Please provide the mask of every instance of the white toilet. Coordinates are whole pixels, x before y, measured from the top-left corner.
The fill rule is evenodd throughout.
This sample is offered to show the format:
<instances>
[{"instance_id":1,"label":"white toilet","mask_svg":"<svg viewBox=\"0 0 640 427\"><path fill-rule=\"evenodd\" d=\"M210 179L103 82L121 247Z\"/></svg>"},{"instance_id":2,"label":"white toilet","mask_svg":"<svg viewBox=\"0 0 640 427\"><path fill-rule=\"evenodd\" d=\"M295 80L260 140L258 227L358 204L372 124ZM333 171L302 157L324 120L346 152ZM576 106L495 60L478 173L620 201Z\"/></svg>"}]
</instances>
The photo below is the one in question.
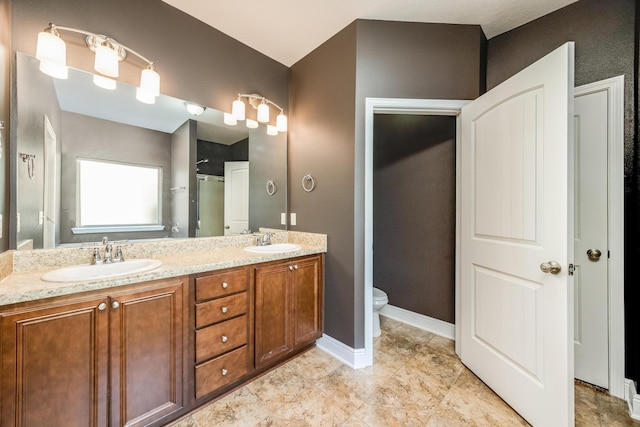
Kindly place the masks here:
<instances>
[{"instance_id":1,"label":"white toilet","mask_svg":"<svg viewBox=\"0 0 640 427\"><path fill-rule=\"evenodd\" d=\"M386 293L380 289L373 287L373 337L377 337L381 335L380 323L379 312L388 302L388 297Z\"/></svg>"}]
</instances>

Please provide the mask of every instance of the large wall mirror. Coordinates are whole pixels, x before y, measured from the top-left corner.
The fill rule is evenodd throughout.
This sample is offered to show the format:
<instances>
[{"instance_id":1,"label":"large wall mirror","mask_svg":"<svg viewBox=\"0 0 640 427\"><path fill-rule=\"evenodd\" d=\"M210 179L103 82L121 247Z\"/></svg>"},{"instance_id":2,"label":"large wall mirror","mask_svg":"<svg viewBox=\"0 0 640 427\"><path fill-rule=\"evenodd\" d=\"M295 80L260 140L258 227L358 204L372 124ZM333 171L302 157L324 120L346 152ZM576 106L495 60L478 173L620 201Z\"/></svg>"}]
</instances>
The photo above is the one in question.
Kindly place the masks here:
<instances>
[{"instance_id":1,"label":"large wall mirror","mask_svg":"<svg viewBox=\"0 0 640 427\"><path fill-rule=\"evenodd\" d=\"M264 227L285 229L279 222L287 206L286 135L268 136L263 127L248 129L243 124L228 126L223 123L223 113L209 108L197 116L188 111L184 100L162 95L151 105L136 101L135 87L118 82L116 90L103 89L93 84L93 74L71 69L67 80L54 79L40 72L38 60L26 54L17 53L17 121L16 126L17 176L12 181L16 187L16 225L14 242L18 249L52 248L99 241L104 235L113 240L136 240L214 236L240 233Z\"/></svg>"}]
</instances>

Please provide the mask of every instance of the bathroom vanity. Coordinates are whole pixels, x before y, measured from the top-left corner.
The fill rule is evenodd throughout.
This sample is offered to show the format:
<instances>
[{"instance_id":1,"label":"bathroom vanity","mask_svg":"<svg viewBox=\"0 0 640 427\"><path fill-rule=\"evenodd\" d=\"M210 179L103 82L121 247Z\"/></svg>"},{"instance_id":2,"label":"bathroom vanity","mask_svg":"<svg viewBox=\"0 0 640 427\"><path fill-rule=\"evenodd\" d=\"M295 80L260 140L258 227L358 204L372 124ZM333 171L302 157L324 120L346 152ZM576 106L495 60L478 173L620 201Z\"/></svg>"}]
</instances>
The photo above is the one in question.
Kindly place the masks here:
<instances>
[{"instance_id":1,"label":"bathroom vanity","mask_svg":"<svg viewBox=\"0 0 640 427\"><path fill-rule=\"evenodd\" d=\"M14 271L0 283L0 374L3 382L0 391L0 426L65 425L119 426L124 425L163 425L241 385L313 345L322 333L323 267L326 238L304 240L305 233L283 232L281 238L302 238L301 251L276 254L251 254L243 250L244 241L233 247L227 238L202 239L214 247L170 256L157 256L164 264L156 270L141 274L85 283L47 283L40 279L43 271Z\"/></svg>"}]
</instances>

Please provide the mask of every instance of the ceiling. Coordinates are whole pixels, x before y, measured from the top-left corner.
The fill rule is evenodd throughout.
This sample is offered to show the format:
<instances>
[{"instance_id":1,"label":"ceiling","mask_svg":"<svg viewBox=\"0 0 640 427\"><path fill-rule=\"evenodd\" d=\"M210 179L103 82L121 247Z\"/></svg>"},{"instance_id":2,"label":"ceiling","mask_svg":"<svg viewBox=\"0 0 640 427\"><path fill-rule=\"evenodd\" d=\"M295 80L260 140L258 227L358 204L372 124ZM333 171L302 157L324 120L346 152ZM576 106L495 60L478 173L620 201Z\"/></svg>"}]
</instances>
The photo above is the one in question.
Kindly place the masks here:
<instances>
[{"instance_id":1,"label":"ceiling","mask_svg":"<svg viewBox=\"0 0 640 427\"><path fill-rule=\"evenodd\" d=\"M293 0L243 0L221 1L183 0L162 0L175 7L287 66L291 66L355 20L360 19L480 25L488 39L570 4L578 0L327 0L315 1Z\"/></svg>"}]
</instances>

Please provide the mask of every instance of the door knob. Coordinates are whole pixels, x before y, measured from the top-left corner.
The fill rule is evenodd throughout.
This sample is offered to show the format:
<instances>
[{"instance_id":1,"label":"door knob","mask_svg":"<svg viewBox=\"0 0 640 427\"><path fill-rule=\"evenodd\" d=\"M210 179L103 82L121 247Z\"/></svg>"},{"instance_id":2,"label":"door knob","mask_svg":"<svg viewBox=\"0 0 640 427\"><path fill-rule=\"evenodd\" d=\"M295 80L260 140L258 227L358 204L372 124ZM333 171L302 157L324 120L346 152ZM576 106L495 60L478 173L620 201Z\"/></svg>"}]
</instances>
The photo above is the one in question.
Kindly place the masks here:
<instances>
[{"instance_id":1,"label":"door knob","mask_svg":"<svg viewBox=\"0 0 640 427\"><path fill-rule=\"evenodd\" d=\"M561 269L561 265L558 262L554 261L548 261L550 262L545 262L540 265L540 268L542 272L547 273L556 274L560 273Z\"/></svg>"},{"instance_id":2,"label":"door knob","mask_svg":"<svg viewBox=\"0 0 640 427\"><path fill-rule=\"evenodd\" d=\"M590 261L596 262L599 261L600 258L602 254L600 250L596 249L591 249L587 250L587 255Z\"/></svg>"},{"instance_id":3,"label":"door knob","mask_svg":"<svg viewBox=\"0 0 640 427\"><path fill-rule=\"evenodd\" d=\"M230 226L229 225L225 225L224 228L226 229L230 229Z\"/></svg>"}]
</instances>

